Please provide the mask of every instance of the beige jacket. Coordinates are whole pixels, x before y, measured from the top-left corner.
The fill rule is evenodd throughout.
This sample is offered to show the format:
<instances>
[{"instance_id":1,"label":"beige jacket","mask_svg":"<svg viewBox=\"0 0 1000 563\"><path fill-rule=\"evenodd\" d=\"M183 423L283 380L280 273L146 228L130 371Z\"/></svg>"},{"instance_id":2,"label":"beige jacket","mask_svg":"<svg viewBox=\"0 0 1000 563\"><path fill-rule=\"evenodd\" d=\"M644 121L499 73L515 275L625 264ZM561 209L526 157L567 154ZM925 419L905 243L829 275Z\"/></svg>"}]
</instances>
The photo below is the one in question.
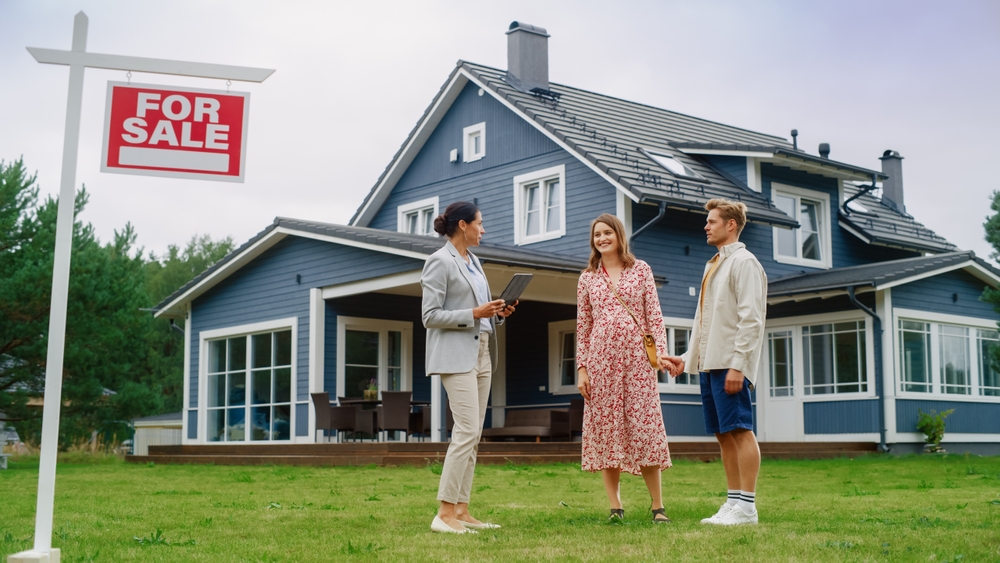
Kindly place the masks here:
<instances>
[{"instance_id":1,"label":"beige jacket","mask_svg":"<svg viewBox=\"0 0 1000 563\"><path fill-rule=\"evenodd\" d=\"M765 330L767 279L764 270L753 254L746 250L745 244L737 242L722 247L719 253L719 265L707 283L695 317L688 351L682 355L686 372L693 373L718 369L735 369L741 371L751 384L755 384ZM707 274L713 262L709 262L704 270Z\"/></svg>"}]
</instances>

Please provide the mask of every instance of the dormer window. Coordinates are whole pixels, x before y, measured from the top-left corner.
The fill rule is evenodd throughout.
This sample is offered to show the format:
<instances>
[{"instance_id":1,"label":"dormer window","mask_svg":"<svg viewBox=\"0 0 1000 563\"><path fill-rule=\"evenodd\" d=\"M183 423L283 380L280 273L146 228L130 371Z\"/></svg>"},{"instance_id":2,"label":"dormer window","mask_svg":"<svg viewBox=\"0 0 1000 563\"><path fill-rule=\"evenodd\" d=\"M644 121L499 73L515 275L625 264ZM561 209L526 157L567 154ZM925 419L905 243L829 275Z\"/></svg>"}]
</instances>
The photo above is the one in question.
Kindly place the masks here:
<instances>
[{"instance_id":1,"label":"dormer window","mask_svg":"<svg viewBox=\"0 0 1000 563\"><path fill-rule=\"evenodd\" d=\"M780 262L818 268L832 268L830 234L829 205L829 195L821 192L772 183L772 200L777 208L798 222L800 227L796 229L773 227L774 260Z\"/></svg>"},{"instance_id":2,"label":"dormer window","mask_svg":"<svg viewBox=\"0 0 1000 563\"><path fill-rule=\"evenodd\" d=\"M434 234L433 226L433 222L438 213L438 205L439 197L434 197L407 204L401 205L397 208L397 232L422 235L429 235Z\"/></svg>"},{"instance_id":3,"label":"dormer window","mask_svg":"<svg viewBox=\"0 0 1000 563\"><path fill-rule=\"evenodd\" d=\"M565 166L562 165L514 177L514 240L517 245L528 244L562 237L565 233L566 214L565 197Z\"/></svg>"},{"instance_id":4,"label":"dormer window","mask_svg":"<svg viewBox=\"0 0 1000 563\"><path fill-rule=\"evenodd\" d=\"M704 177L685 164L673 157L669 155L648 150L643 150L643 152L658 164L672 174L679 177L700 180L704 180Z\"/></svg>"},{"instance_id":5,"label":"dormer window","mask_svg":"<svg viewBox=\"0 0 1000 563\"><path fill-rule=\"evenodd\" d=\"M463 155L463 162L471 162L479 160L485 156L485 121L463 129L464 146Z\"/></svg>"}]
</instances>

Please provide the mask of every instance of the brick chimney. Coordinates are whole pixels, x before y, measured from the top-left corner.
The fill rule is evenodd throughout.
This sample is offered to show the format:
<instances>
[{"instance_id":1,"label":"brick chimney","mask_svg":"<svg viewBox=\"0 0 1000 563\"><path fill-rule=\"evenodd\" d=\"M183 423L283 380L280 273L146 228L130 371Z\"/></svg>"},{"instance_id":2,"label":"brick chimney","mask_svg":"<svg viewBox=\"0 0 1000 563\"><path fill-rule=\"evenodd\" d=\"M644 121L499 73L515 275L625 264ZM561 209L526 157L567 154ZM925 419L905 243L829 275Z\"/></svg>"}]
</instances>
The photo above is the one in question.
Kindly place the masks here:
<instances>
[{"instance_id":1,"label":"brick chimney","mask_svg":"<svg viewBox=\"0 0 1000 563\"><path fill-rule=\"evenodd\" d=\"M538 88L549 91L547 40L549 36L544 28L515 21L510 24L509 29L506 33L508 37L508 68L506 76L506 82L515 88L523 92L530 93L532 89Z\"/></svg>"},{"instance_id":2,"label":"brick chimney","mask_svg":"<svg viewBox=\"0 0 1000 563\"><path fill-rule=\"evenodd\" d=\"M902 162L903 158L898 152L891 150L886 150L880 158L882 165L882 172L889 177L882 182L882 202L887 205L900 212L905 214L903 182L902 171Z\"/></svg>"}]
</instances>

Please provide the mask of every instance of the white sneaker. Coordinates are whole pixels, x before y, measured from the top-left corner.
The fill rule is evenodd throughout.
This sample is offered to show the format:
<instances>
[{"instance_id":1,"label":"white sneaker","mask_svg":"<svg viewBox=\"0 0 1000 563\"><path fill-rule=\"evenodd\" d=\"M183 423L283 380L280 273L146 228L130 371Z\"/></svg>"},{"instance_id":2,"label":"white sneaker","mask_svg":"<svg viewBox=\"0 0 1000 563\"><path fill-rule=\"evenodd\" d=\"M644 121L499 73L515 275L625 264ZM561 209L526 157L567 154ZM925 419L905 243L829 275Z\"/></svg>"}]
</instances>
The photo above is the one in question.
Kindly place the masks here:
<instances>
[{"instance_id":1,"label":"white sneaker","mask_svg":"<svg viewBox=\"0 0 1000 563\"><path fill-rule=\"evenodd\" d=\"M726 526L751 524L756 525L758 522L758 513L756 510L752 513L748 515L738 505L733 507L729 512L721 516L711 524Z\"/></svg>"},{"instance_id":2,"label":"white sneaker","mask_svg":"<svg viewBox=\"0 0 1000 563\"><path fill-rule=\"evenodd\" d=\"M723 503L717 513L710 517L702 519L700 522L703 524L716 524L718 519L731 510L737 506L735 505L731 505L727 503Z\"/></svg>"}]
</instances>

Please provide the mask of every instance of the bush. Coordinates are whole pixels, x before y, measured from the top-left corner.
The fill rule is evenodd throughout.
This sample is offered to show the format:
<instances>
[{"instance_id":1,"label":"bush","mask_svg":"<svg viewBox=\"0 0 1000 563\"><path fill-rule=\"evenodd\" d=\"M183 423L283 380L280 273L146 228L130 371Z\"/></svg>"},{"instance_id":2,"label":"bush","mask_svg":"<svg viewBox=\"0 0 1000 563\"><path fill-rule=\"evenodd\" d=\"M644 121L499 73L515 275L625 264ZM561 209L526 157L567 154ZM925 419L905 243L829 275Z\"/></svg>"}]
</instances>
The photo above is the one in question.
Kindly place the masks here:
<instances>
[{"instance_id":1,"label":"bush","mask_svg":"<svg viewBox=\"0 0 1000 563\"><path fill-rule=\"evenodd\" d=\"M918 410L918 422L915 428L926 435L925 441L928 446L927 451L934 452L942 451L940 444L943 438L945 430L945 424L944 419L954 412L954 408L938 413L932 409L929 414Z\"/></svg>"}]
</instances>

